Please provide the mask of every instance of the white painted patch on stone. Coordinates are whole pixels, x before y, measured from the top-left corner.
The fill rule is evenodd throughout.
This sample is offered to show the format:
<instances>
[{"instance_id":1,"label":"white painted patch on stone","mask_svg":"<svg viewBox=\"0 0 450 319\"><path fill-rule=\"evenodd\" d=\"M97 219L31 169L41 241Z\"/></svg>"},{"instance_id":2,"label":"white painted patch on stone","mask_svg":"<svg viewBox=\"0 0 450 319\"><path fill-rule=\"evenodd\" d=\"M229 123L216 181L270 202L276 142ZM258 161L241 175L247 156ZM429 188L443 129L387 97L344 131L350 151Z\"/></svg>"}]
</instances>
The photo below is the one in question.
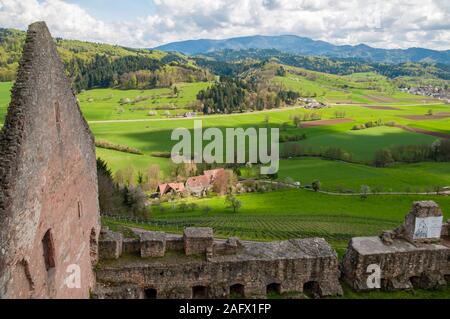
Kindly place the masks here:
<instances>
[{"instance_id":1,"label":"white painted patch on stone","mask_svg":"<svg viewBox=\"0 0 450 319\"><path fill-rule=\"evenodd\" d=\"M414 237L414 239L440 239L441 235L443 220L443 216L436 217L416 218Z\"/></svg>"}]
</instances>

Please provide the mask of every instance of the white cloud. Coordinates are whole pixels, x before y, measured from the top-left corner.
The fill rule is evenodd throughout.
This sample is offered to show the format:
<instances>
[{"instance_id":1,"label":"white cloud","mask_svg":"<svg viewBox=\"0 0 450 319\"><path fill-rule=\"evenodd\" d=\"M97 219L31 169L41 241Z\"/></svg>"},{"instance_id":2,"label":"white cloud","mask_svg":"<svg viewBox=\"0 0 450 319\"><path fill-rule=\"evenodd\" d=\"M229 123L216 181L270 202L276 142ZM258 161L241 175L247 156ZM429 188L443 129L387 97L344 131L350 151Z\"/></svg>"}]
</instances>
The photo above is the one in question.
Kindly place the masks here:
<instances>
[{"instance_id":1,"label":"white cloud","mask_svg":"<svg viewBox=\"0 0 450 319\"><path fill-rule=\"evenodd\" d=\"M107 23L96 19L78 5L65 3L61 0L0 0L0 26L7 27L25 28L27 24L37 20L45 20L54 35L70 38L111 43L139 47L149 47L168 42L196 38L223 38L237 36L260 34L268 35L279 34L295 34L331 42L337 44L354 44L365 43L376 47L403 48L417 46L439 49L450 49L450 3L446 0L349 0L345 1L315 0L154 0L154 14L137 18L131 21L118 21L114 23Z\"/></svg>"}]
</instances>

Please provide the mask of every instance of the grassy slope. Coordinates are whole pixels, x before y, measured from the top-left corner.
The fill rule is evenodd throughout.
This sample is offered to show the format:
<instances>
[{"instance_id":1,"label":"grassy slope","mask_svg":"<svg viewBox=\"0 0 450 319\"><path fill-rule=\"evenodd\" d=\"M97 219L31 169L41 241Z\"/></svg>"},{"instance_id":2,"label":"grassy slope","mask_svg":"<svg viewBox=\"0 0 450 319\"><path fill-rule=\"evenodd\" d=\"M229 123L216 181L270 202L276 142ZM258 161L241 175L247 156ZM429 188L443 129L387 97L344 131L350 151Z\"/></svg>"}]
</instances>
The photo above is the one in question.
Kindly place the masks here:
<instances>
[{"instance_id":1,"label":"grassy slope","mask_svg":"<svg viewBox=\"0 0 450 319\"><path fill-rule=\"evenodd\" d=\"M159 118L163 117L164 110L157 110L157 116L148 116L149 111L164 107L171 107L176 109L169 111L173 115L193 110L189 108L189 103L195 102L197 93L201 90L207 88L210 84L206 82L197 82L195 83L179 83L175 85L179 90L179 94L176 98L171 96L171 90L167 88L147 90L125 90L103 89L89 90L78 95L81 107L84 114L87 119L92 121L101 120L122 120ZM119 101L126 98L133 100L137 97L144 97L149 99L133 104L120 105Z\"/></svg>"},{"instance_id":2,"label":"grassy slope","mask_svg":"<svg viewBox=\"0 0 450 319\"><path fill-rule=\"evenodd\" d=\"M370 196L365 202L357 196L333 196L302 190L283 190L274 192L246 194L238 196L242 203L242 209L236 214L226 205L223 197L217 197L202 199L195 201L198 206L194 211L181 212L176 204L165 204L166 210L162 212L157 208L152 209L152 224L139 226L150 229L159 229L172 232L181 232L185 226L194 226L213 227L217 235L224 237L237 236L244 239L259 240L276 240L292 238L319 237L324 237L342 254L346 248L348 241L351 237L377 235L384 230L392 229L402 223L405 215L410 209L413 201L425 199L434 200L440 205L446 218L450 218L450 197L408 195ZM212 210L207 214L203 212L204 206L209 206Z\"/></svg>"},{"instance_id":3,"label":"grassy slope","mask_svg":"<svg viewBox=\"0 0 450 319\"><path fill-rule=\"evenodd\" d=\"M281 161L279 176L282 179L289 177L304 184L311 184L314 180L318 180L322 181L322 188L334 191L341 191L346 190L359 191L361 185L368 185L373 189L377 189L385 191L410 191L421 192L433 189L434 185L443 186L448 186L450 179L450 165L447 163L429 163L407 164L400 164L387 168L377 168L369 166L335 161L322 160L317 158L300 158L302 159L285 160Z\"/></svg>"},{"instance_id":4,"label":"grassy slope","mask_svg":"<svg viewBox=\"0 0 450 319\"><path fill-rule=\"evenodd\" d=\"M276 76L270 79L270 69L278 68L280 65L272 64L268 64L260 74L269 78L272 82L280 84L285 87L302 93L310 96L314 94L316 99L329 103L350 104L358 103L373 104L390 102L399 103L415 103L432 102L436 100L422 96L418 96L405 93L396 90L392 83L386 77L373 73L356 73L346 76L341 76L311 71L305 69L293 67L285 67L287 73L284 77Z\"/></svg>"},{"instance_id":5,"label":"grassy slope","mask_svg":"<svg viewBox=\"0 0 450 319\"><path fill-rule=\"evenodd\" d=\"M430 136L407 132L394 128L381 127L359 131L350 131L354 124L380 119L387 121L393 120L404 125L415 126L450 133L450 119L416 121L406 119L399 116L415 114L424 115L431 106L427 105L396 105L397 110L375 110L358 106L339 106L319 111L324 119L333 118L336 110L346 111L347 117L354 119L354 122L324 127L298 129L291 126L281 134L294 135L305 132L309 138L299 143L317 150L331 145L340 147L354 154L354 159L368 161L377 149L397 144L413 144L430 143L436 139ZM402 173L396 174L396 169L376 169L369 167L340 163L326 164L329 169L322 170L321 165L310 165L300 159L281 163L281 177L289 176L307 183L312 179L320 178L326 186L358 189L363 182L372 186L384 185L385 189L404 190L408 185L411 189L431 187L437 184L443 186L448 175L441 173L442 166L430 163L411 166L406 165L402 167ZM192 128L193 120L171 120L163 121L120 123L91 123L91 127L97 138L105 139L115 143L129 145L143 150L146 154L141 156L112 151L98 150L98 155L108 161L114 171L132 164L137 170L144 170L152 163L159 164L166 175L170 164L168 160L149 156L153 151L169 151L174 143L170 141L171 130L178 127ZM151 118L146 115L148 111L129 111L131 107L153 105L151 98L134 106L125 106L122 114L114 114L120 99L126 97L131 99L137 96L154 96L167 93L167 89L140 91L126 91L106 89L89 91L79 95L83 111L88 120ZM270 125L276 127L285 122L290 123L292 116L307 112L299 109L286 109L281 111L262 113L245 114L230 116L212 116L203 120L204 126L231 127L264 126L265 116L269 117ZM156 98L156 105L165 105L169 101L181 107L195 98L196 91L208 83L178 84L181 90L180 96L176 99L170 99L163 97ZM0 83L0 110L4 115L9 98L10 83ZM352 174L347 176L338 175L334 177L329 172L336 168ZM448 111L448 105L432 105L435 113ZM417 173L421 177L414 180L412 176ZM89 97L94 98L93 102L87 102Z\"/></svg>"}]
</instances>

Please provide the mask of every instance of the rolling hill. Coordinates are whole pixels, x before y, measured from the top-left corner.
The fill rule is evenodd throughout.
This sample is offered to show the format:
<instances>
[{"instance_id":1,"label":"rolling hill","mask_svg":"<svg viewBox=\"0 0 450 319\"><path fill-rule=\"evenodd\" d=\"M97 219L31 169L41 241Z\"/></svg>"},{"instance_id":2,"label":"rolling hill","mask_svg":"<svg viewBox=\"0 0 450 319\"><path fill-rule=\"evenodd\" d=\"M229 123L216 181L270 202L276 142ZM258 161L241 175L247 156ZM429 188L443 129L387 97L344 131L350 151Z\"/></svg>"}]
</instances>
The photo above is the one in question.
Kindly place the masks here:
<instances>
[{"instance_id":1,"label":"rolling hill","mask_svg":"<svg viewBox=\"0 0 450 319\"><path fill-rule=\"evenodd\" d=\"M438 51L421 48L397 49L393 49L389 50L385 49L373 48L363 44L354 46L348 45L337 46L327 42L321 41L316 41L309 38L292 35L272 36L258 36L239 37L221 40L212 40L208 39L192 40L171 43L156 47L155 49L163 51L175 51L190 55L203 54L227 49L236 50L259 49L275 49L285 52L306 55L321 55L330 57L345 58L358 58L373 62L401 63L406 62L434 62L450 64L450 51Z\"/></svg>"}]
</instances>

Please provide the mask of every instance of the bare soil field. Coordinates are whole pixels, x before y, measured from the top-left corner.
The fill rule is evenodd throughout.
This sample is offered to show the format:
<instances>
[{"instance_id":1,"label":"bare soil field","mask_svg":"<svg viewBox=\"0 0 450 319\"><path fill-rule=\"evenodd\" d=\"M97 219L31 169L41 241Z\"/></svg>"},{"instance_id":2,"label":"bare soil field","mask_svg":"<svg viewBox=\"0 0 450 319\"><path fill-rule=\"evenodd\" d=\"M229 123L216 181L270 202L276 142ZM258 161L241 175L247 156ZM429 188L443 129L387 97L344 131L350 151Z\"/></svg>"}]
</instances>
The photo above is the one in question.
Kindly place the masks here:
<instances>
[{"instance_id":1,"label":"bare soil field","mask_svg":"<svg viewBox=\"0 0 450 319\"><path fill-rule=\"evenodd\" d=\"M449 118L450 116L450 112L443 112L432 115L411 115L401 116L404 118L412 120L429 120L442 119Z\"/></svg>"},{"instance_id":2,"label":"bare soil field","mask_svg":"<svg viewBox=\"0 0 450 319\"><path fill-rule=\"evenodd\" d=\"M450 134L448 134L440 132L436 132L414 127L400 125L396 125L396 127L400 128L407 131L422 134L424 134L441 138L450 139Z\"/></svg>"},{"instance_id":3,"label":"bare soil field","mask_svg":"<svg viewBox=\"0 0 450 319\"><path fill-rule=\"evenodd\" d=\"M384 106L368 105L362 105L362 107L363 107L376 110L401 110L398 108L388 106Z\"/></svg>"},{"instance_id":4,"label":"bare soil field","mask_svg":"<svg viewBox=\"0 0 450 319\"><path fill-rule=\"evenodd\" d=\"M344 123L353 122L353 120L351 119L332 119L328 120L323 120L307 122L302 122L302 127L307 128L311 127L328 126Z\"/></svg>"},{"instance_id":5,"label":"bare soil field","mask_svg":"<svg viewBox=\"0 0 450 319\"><path fill-rule=\"evenodd\" d=\"M398 100L394 98L385 96L381 96L368 94L366 95L365 95L362 97L376 102L383 103L393 103L398 102Z\"/></svg>"}]
</instances>

